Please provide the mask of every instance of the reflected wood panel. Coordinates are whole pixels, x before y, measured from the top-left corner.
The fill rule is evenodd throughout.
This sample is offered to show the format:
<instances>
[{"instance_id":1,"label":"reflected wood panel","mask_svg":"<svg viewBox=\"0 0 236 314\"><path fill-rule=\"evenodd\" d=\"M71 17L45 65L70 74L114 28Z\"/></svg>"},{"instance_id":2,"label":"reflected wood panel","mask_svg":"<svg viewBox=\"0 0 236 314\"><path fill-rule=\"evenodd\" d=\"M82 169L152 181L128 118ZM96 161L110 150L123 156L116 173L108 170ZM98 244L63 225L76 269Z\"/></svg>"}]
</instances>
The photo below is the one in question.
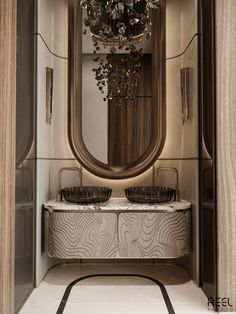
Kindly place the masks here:
<instances>
[{"instance_id":1,"label":"reflected wood panel","mask_svg":"<svg viewBox=\"0 0 236 314\"><path fill-rule=\"evenodd\" d=\"M152 133L152 83L151 85L152 71L151 67L152 65L152 57L148 54L143 55L141 75L134 100L127 100L123 99L123 103L119 107L117 104L118 98L109 101L108 106L108 162L110 166L126 166L131 163L137 161L146 151L150 145ZM126 57L123 55L116 55L113 59L114 64L119 63L121 59Z\"/></svg>"},{"instance_id":2,"label":"reflected wood panel","mask_svg":"<svg viewBox=\"0 0 236 314\"><path fill-rule=\"evenodd\" d=\"M115 100L109 101L108 118L108 161L110 166L124 166L137 160L145 153L151 141L152 123L151 115L152 111L152 97L140 97L132 101L130 100L118 107Z\"/></svg>"},{"instance_id":3,"label":"reflected wood panel","mask_svg":"<svg viewBox=\"0 0 236 314\"><path fill-rule=\"evenodd\" d=\"M127 110L127 106L124 104L119 107L116 103L116 99L109 101L108 106L108 161L109 165L116 166L123 166L127 164Z\"/></svg>"}]
</instances>

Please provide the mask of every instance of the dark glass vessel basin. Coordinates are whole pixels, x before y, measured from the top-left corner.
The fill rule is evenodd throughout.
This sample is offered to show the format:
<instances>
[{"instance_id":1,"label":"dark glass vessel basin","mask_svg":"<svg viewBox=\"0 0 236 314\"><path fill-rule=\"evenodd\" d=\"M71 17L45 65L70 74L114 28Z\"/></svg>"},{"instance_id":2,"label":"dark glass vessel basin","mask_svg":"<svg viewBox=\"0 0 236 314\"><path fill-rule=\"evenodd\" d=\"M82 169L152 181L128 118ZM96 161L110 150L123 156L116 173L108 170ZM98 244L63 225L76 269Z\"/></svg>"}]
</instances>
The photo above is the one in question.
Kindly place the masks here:
<instances>
[{"instance_id":1,"label":"dark glass vessel basin","mask_svg":"<svg viewBox=\"0 0 236 314\"><path fill-rule=\"evenodd\" d=\"M69 203L80 204L102 203L107 201L111 198L112 189L104 187L92 186L85 186L81 187L70 187L62 189L60 192L61 201L64 201Z\"/></svg>"},{"instance_id":2,"label":"dark glass vessel basin","mask_svg":"<svg viewBox=\"0 0 236 314\"><path fill-rule=\"evenodd\" d=\"M162 187L156 186L158 187L148 186L140 186L138 187L130 187L125 189L126 198L131 202L134 203L157 203L155 204L164 203L169 203L175 200L176 198L176 190L168 187Z\"/></svg>"}]
</instances>

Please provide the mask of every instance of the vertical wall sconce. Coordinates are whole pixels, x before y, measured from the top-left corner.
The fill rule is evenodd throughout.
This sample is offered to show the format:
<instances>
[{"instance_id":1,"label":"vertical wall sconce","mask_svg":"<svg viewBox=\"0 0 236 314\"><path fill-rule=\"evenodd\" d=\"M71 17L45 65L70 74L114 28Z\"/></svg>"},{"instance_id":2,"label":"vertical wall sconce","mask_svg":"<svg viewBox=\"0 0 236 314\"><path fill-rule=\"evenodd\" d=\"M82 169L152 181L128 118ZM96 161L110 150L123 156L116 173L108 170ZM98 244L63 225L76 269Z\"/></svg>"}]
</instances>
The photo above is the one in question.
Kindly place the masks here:
<instances>
[{"instance_id":1,"label":"vertical wall sconce","mask_svg":"<svg viewBox=\"0 0 236 314\"><path fill-rule=\"evenodd\" d=\"M46 69L46 123L50 125L51 125L52 115L52 110L53 92L53 69L48 67Z\"/></svg>"},{"instance_id":2,"label":"vertical wall sconce","mask_svg":"<svg viewBox=\"0 0 236 314\"><path fill-rule=\"evenodd\" d=\"M181 75L181 101L182 107L181 112L183 125L184 125L186 121L190 119L190 105L191 97L190 78L191 68L187 67L180 69Z\"/></svg>"}]
</instances>

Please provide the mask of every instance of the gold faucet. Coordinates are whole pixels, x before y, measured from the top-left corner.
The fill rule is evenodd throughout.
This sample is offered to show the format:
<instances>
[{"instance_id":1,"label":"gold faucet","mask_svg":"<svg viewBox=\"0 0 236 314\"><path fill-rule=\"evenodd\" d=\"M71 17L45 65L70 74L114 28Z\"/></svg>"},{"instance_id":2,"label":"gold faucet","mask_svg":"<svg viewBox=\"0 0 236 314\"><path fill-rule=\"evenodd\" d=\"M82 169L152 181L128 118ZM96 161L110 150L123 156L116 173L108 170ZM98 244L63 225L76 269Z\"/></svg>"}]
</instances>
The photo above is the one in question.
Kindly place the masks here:
<instances>
[{"instance_id":1,"label":"gold faucet","mask_svg":"<svg viewBox=\"0 0 236 314\"><path fill-rule=\"evenodd\" d=\"M82 166L78 167L66 167L60 168L59 172L58 173L58 182L59 188L58 186L57 200L62 200L61 198L61 194L60 192L62 188L62 173L65 171L73 171L77 172L80 179L80 187L82 187Z\"/></svg>"},{"instance_id":2,"label":"gold faucet","mask_svg":"<svg viewBox=\"0 0 236 314\"><path fill-rule=\"evenodd\" d=\"M164 172L171 171L175 173L176 177L176 187L175 185L176 192L175 199L176 201L180 201L181 200L180 196L179 183L179 174L177 168L173 167L159 167L155 169L155 167L154 166L153 173L153 185L155 186L156 181L156 177L160 172Z\"/></svg>"}]
</instances>

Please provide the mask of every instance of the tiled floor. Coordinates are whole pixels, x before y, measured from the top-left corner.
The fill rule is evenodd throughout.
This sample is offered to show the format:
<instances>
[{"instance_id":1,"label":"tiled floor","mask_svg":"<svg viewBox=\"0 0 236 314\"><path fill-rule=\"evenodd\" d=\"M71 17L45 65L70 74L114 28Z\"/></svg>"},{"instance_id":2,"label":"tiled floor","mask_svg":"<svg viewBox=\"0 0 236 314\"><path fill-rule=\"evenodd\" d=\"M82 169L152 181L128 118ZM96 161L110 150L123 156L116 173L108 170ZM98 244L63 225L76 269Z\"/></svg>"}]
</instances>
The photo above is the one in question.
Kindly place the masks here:
<instances>
[{"instance_id":1,"label":"tiled floor","mask_svg":"<svg viewBox=\"0 0 236 314\"><path fill-rule=\"evenodd\" d=\"M52 268L48 273L38 288L34 290L29 299L20 312L20 314L56 314L59 305L67 285L74 280L82 276L93 274L105 273L114 274L120 273L125 274L129 273L146 275L156 278L165 285L176 314L206 314L211 312L207 307L207 299L203 293L189 278L185 271L178 267L172 265L146 264L89 264L69 264ZM63 314L145 314L169 314L165 304L159 287L150 281L143 278L133 277L97 277L87 279L77 284L72 290L67 303Z\"/></svg>"}]
</instances>

